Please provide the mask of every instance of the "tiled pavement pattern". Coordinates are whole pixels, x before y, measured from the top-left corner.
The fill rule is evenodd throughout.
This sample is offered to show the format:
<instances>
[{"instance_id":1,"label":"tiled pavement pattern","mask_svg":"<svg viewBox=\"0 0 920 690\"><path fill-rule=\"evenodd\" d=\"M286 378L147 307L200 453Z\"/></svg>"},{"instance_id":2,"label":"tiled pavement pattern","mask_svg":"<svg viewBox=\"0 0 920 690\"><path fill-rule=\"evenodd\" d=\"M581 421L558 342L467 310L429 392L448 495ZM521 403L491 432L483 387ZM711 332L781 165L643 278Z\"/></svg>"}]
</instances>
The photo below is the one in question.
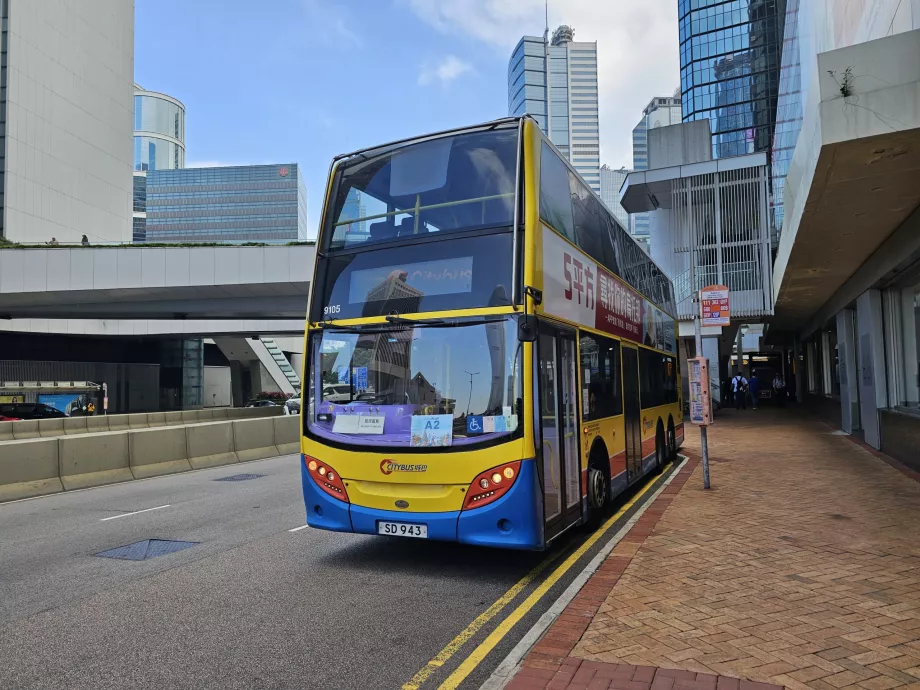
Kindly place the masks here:
<instances>
[{"instance_id":1,"label":"tiled pavement pattern","mask_svg":"<svg viewBox=\"0 0 920 690\"><path fill-rule=\"evenodd\" d=\"M680 473L531 652L508 688L665 690L765 690L767 683L794 688L836 689L920 688L920 483L802 413L761 410L721 415L710 433L713 489L704 493L696 458ZM695 457L700 434L689 428L686 449Z\"/></svg>"}]
</instances>

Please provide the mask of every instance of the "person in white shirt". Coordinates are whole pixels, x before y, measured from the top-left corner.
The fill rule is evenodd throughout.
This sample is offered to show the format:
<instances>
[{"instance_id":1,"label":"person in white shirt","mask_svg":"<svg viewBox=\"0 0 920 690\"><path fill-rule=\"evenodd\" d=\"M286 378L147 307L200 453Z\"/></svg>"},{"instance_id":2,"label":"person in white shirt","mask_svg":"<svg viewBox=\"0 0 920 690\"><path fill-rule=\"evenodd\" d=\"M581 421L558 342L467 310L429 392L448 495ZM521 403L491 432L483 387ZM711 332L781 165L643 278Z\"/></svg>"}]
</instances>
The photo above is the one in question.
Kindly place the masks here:
<instances>
[{"instance_id":1,"label":"person in white shirt","mask_svg":"<svg viewBox=\"0 0 920 690\"><path fill-rule=\"evenodd\" d=\"M748 384L747 380L739 371L731 381L732 390L734 395L736 410L746 409L746 393Z\"/></svg>"}]
</instances>

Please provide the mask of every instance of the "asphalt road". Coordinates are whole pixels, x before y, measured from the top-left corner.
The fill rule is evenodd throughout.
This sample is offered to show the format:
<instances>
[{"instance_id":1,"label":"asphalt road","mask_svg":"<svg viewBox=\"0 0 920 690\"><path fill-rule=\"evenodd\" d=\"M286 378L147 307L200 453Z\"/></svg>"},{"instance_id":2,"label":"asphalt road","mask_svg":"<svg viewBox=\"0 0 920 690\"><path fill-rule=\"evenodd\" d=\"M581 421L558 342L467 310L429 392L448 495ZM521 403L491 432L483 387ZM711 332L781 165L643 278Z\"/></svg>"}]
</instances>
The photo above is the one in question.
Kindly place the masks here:
<instances>
[{"instance_id":1,"label":"asphalt road","mask_svg":"<svg viewBox=\"0 0 920 690\"><path fill-rule=\"evenodd\" d=\"M305 524L297 455L0 505L0 688L119 689L213 688L386 690L400 688L463 629L544 558L565 556L585 539L585 534L572 534L550 554L507 552L416 540L336 534L309 529L289 531ZM461 687L477 688L591 557L591 549L510 632ZM197 541L197 545L146 561L113 560L93 554L145 539ZM434 689L501 620L505 611L469 640L446 665L423 684ZM241 473L256 473L264 476L240 483L213 480ZM538 584L537 580L507 607L508 613Z\"/></svg>"}]
</instances>

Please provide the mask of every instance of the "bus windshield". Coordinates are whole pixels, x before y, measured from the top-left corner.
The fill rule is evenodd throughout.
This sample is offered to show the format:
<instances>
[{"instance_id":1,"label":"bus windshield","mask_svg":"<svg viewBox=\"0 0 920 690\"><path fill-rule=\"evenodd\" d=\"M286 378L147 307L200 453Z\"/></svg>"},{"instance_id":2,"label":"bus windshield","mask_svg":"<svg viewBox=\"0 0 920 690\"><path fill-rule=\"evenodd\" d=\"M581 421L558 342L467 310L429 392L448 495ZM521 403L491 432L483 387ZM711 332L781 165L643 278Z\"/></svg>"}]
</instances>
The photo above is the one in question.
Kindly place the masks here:
<instances>
[{"instance_id":1,"label":"bus windshield","mask_svg":"<svg viewBox=\"0 0 920 690\"><path fill-rule=\"evenodd\" d=\"M449 327L420 326L397 329L346 330L326 329L315 334L311 342L311 386L308 401L308 428L316 437L350 446L366 446L420 448L447 448L508 439L520 435L522 410L521 349L514 320L497 318Z\"/></svg>"},{"instance_id":2,"label":"bus windshield","mask_svg":"<svg viewBox=\"0 0 920 690\"><path fill-rule=\"evenodd\" d=\"M336 172L337 185L330 215L326 222L327 250L332 251L374 243L404 239L434 232L447 233L512 226L517 153L517 128L506 127L493 130L470 132L359 154L345 161Z\"/></svg>"}]
</instances>

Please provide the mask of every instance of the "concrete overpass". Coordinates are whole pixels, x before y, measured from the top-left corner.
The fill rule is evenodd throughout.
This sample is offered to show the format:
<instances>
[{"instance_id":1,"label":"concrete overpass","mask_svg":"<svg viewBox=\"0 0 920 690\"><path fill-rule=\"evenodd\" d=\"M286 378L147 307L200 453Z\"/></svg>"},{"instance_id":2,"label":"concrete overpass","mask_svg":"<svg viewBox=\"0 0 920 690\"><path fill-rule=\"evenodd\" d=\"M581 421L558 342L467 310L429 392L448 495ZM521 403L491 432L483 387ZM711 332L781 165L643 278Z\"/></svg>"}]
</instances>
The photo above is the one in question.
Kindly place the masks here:
<instances>
[{"instance_id":1,"label":"concrete overpass","mask_svg":"<svg viewBox=\"0 0 920 690\"><path fill-rule=\"evenodd\" d=\"M0 249L0 334L20 334L138 338L203 338L217 345L231 363L234 402L242 405L245 390L268 390L266 374L280 391L293 394L300 386L299 374L305 316L315 254L313 245L148 247L133 245L106 246L22 247ZM296 343L294 349L283 349L281 342ZM270 336L294 336L276 341Z\"/></svg>"},{"instance_id":2,"label":"concrete overpass","mask_svg":"<svg viewBox=\"0 0 920 690\"><path fill-rule=\"evenodd\" d=\"M137 320L188 321L263 321L270 332L275 329L267 321L290 320L304 321L316 247L310 245L249 247L235 246L162 247L120 246L0 249L0 324L4 319L125 320L133 323L125 328L155 333L165 326L141 325ZM212 331L198 325L189 328L197 334L228 332L225 326ZM97 323L92 328L106 330L113 327ZM239 326L246 333L257 325ZM42 325L29 322L28 327Z\"/></svg>"}]
</instances>

